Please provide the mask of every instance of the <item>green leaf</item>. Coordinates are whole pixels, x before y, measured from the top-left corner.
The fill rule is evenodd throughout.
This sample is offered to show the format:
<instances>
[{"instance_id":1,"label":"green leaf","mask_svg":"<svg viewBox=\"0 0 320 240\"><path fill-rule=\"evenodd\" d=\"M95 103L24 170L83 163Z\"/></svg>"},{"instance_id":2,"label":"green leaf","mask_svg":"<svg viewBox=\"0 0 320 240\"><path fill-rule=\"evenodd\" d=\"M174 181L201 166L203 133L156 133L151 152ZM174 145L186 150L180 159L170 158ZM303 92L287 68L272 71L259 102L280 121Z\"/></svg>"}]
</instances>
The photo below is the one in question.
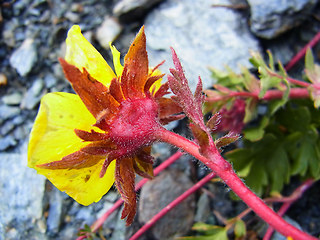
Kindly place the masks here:
<instances>
[{"instance_id":1,"label":"green leaf","mask_svg":"<svg viewBox=\"0 0 320 240\"><path fill-rule=\"evenodd\" d=\"M250 62L254 67L258 68L262 66L262 67L266 67L266 65L261 55L258 51L250 51L251 58L249 60Z\"/></svg>"},{"instance_id":2,"label":"green leaf","mask_svg":"<svg viewBox=\"0 0 320 240\"><path fill-rule=\"evenodd\" d=\"M261 120L259 126L247 129L246 128L243 132L244 134L244 138L249 140L250 141L254 142L255 141L261 140L263 137L265 132L265 128L268 126L269 122L269 118L265 116Z\"/></svg>"},{"instance_id":3,"label":"green leaf","mask_svg":"<svg viewBox=\"0 0 320 240\"><path fill-rule=\"evenodd\" d=\"M292 160L292 165L291 174L294 175L299 174L300 176L304 176L308 175L314 178L320 178L320 155L319 148L320 150L319 139L319 135L317 129L310 126L309 129L303 132L295 132L289 135L286 140L287 144L286 148L287 148Z\"/></svg>"},{"instance_id":4,"label":"green leaf","mask_svg":"<svg viewBox=\"0 0 320 240\"><path fill-rule=\"evenodd\" d=\"M239 238L246 235L246 225L243 220L240 219L236 221L234 228L234 232L236 237Z\"/></svg>"},{"instance_id":5,"label":"green leaf","mask_svg":"<svg viewBox=\"0 0 320 240\"><path fill-rule=\"evenodd\" d=\"M302 132L306 131L309 127L311 120L311 116L310 112L308 108L303 106L298 108L294 108L289 105L286 108L281 110L277 113L276 120L280 125L288 130L288 131L293 132L297 131Z\"/></svg>"},{"instance_id":6,"label":"green leaf","mask_svg":"<svg viewBox=\"0 0 320 240\"><path fill-rule=\"evenodd\" d=\"M312 52L309 48L306 53L305 62L305 72L308 78L311 82L315 84L316 83L320 83L320 66L316 64L314 64L314 59L312 53Z\"/></svg>"},{"instance_id":7,"label":"green leaf","mask_svg":"<svg viewBox=\"0 0 320 240\"><path fill-rule=\"evenodd\" d=\"M228 134L222 137L215 140L214 142L217 148L220 148L228 145L236 141L240 138L240 135L239 134L229 133Z\"/></svg>"},{"instance_id":8,"label":"green leaf","mask_svg":"<svg viewBox=\"0 0 320 240\"><path fill-rule=\"evenodd\" d=\"M285 83L286 89L283 93L283 95L282 99L278 100L275 100L270 103L270 107L271 115L272 115L281 107L285 105L288 101L289 100L290 86L287 80L284 79L283 81L284 85Z\"/></svg>"},{"instance_id":9,"label":"green leaf","mask_svg":"<svg viewBox=\"0 0 320 240\"><path fill-rule=\"evenodd\" d=\"M237 148L239 149L235 149L226 153L226 156L229 161L233 163L233 166L237 173L240 177L245 177L249 174L251 169L252 161L248 161L248 159L251 159L252 153L251 149L245 148Z\"/></svg>"},{"instance_id":10,"label":"green leaf","mask_svg":"<svg viewBox=\"0 0 320 240\"><path fill-rule=\"evenodd\" d=\"M312 52L310 48L308 48L306 52L305 59L305 68L310 71L313 71L314 67L314 58Z\"/></svg>"},{"instance_id":11,"label":"green leaf","mask_svg":"<svg viewBox=\"0 0 320 240\"><path fill-rule=\"evenodd\" d=\"M257 106L258 102L257 99L253 98L249 98L245 100L246 104L245 111L244 123L247 123L256 117L257 113Z\"/></svg>"},{"instance_id":12,"label":"green leaf","mask_svg":"<svg viewBox=\"0 0 320 240\"><path fill-rule=\"evenodd\" d=\"M286 151L285 150L282 146L278 146L270 157L271 159L266 164L267 169L271 183L271 192L274 192L279 193L282 189L285 183L289 183L290 177L290 171L289 158Z\"/></svg>"},{"instance_id":13,"label":"green leaf","mask_svg":"<svg viewBox=\"0 0 320 240\"><path fill-rule=\"evenodd\" d=\"M209 240L213 239L218 240L228 240L227 232L227 228L219 226L206 224L204 223L198 222L200 223L196 223L192 228L194 230L199 232L205 236L185 237L180 239L197 240Z\"/></svg>"},{"instance_id":14,"label":"green leaf","mask_svg":"<svg viewBox=\"0 0 320 240\"><path fill-rule=\"evenodd\" d=\"M252 143L246 141L246 148L241 150L231 152L226 154L226 158L233 163L235 170L242 172L246 169L247 173L245 176L245 183L256 192L257 195L261 195L264 191L265 187L271 185L271 191L275 191L277 192L281 190L284 184L288 182L290 174L289 158L281 142L282 141L272 134L266 134L260 141Z\"/></svg>"},{"instance_id":15,"label":"green leaf","mask_svg":"<svg viewBox=\"0 0 320 240\"><path fill-rule=\"evenodd\" d=\"M269 59L269 68L273 71L275 71L274 67L274 63L273 56L270 50L267 50L267 52Z\"/></svg>"},{"instance_id":16,"label":"green leaf","mask_svg":"<svg viewBox=\"0 0 320 240\"><path fill-rule=\"evenodd\" d=\"M259 92L260 90L260 83L254 75L249 72L248 68L242 66L241 69L241 70L243 77L243 83L245 88L250 92Z\"/></svg>"},{"instance_id":17,"label":"green leaf","mask_svg":"<svg viewBox=\"0 0 320 240\"><path fill-rule=\"evenodd\" d=\"M267 70L260 67L259 70L259 71L261 75L260 79L261 81L261 89L259 94L259 98L263 98L263 97L267 91L268 90L271 88L276 87L282 82L282 79L277 77L271 76L268 74Z\"/></svg>"}]
</instances>

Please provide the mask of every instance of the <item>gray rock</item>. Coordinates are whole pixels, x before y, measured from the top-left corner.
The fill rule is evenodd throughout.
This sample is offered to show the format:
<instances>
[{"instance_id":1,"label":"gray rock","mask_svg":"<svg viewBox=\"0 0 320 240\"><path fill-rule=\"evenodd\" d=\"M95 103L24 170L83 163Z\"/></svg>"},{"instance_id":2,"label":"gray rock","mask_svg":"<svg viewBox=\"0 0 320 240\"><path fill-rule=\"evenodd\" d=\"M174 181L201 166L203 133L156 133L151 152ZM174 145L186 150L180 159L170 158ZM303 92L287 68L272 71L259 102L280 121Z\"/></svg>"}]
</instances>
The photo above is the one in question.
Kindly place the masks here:
<instances>
[{"instance_id":1,"label":"gray rock","mask_svg":"<svg viewBox=\"0 0 320 240\"><path fill-rule=\"evenodd\" d=\"M45 184L45 179L43 176L36 174L35 170L31 169L27 167L27 158L26 154L6 154L2 153L0 156L0 193L1 197L0 206L0 218L4 228L6 229L5 235L5 239L46 239L41 222L43 222L42 216L43 212L43 204L42 206Z\"/></svg>"},{"instance_id":2,"label":"gray rock","mask_svg":"<svg viewBox=\"0 0 320 240\"><path fill-rule=\"evenodd\" d=\"M15 126L12 121L6 121L0 128L0 135L4 136L5 135L11 131L13 129L14 129Z\"/></svg>"},{"instance_id":3,"label":"gray rock","mask_svg":"<svg viewBox=\"0 0 320 240\"><path fill-rule=\"evenodd\" d=\"M12 67L16 69L18 73L22 76L25 76L30 72L37 61L37 53L36 46L33 39L28 38L24 40L24 41L20 47L14 51L10 58L10 63Z\"/></svg>"},{"instance_id":4,"label":"gray rock","mask_svg":"<svg viewBox=\"0 0 320 240\"><path fill-rule=\"evenodd\" d=\"M44 78L44 80L46 88L51 88L55 86L57 82L57 79L51 74L47 74Z\"/></svg>"},{"instance_id":5,"label":"gray rock","mask_svg":"<svg viewBox=\"0 0 320 240\"><path fill-rule=\"evenodd\" d=\"M1 124L6 120L15 116L16 114L17 116L20 112L20 108L16 107L13 107L5 105L0 105L0 124Z\"/></svg>"},{"instance_id":6,"label":"gray rock","mask_svg":"<svg viewBox=\"0 0 320 240\"><path fill-rule=\"evenodd\" d=\"M202 193L197 203L197 207L196 208L197 210L195 216L195 222L206 222L209 217L211 213L210 208L210 200L207 194L206 193Z\"/></svg>"},{"instance_id":7,"label":"gray rock","mask_svg":"<svg viewBox=\"0 0 320 240\"><path fill-rule=\"evenodd\" d=\"M118 214L117 219L113 219L115 225L113 230L112 233L112 238L111 236L110 240L124 240L127 238L125 237L126 231L126 224L124 220L122 219L121 218L121 212L118 212Z\"/></svg>"},{"instance_id":8,"label":"gray rock","mask_svg":"<svg viewBox=\"0 0 320 240\"><path fill-rule=\"evenodd\" d=\"M20 106L22 109L26 109L30 110L34 108L40 101L41 97L41 92L44 86L44 83L42 79L39 78L35 80L32 85L31 88L28 89L22 101Z\"/></svg>"},{"instance_id":9,"label":"gray rock","mask_svg":"<svg viewBox=\"0 0 320 240\"><path fill-rule=\"evenodd\" d=\"M68 11L67 13L66 11L65 17L69 20L74 23L79 23L81 19L80 15L74 12Z\"/></svg>"},{"instance_id":10,"label":"gray rock","mask_svg":"<svg viewBox=\"0 0 320 240\"><path fill-rule=\"evenodd\" d=\"M168 0L159 6L159 7L149 14L145 22L148 53L151 65L155 65L163 60L167 60L161 69L165 73L169 73L168 69L173 67L170 48L171 45L176 51L181 61L192 89L194 90L200 74L205 88L211 87L213 83L208 65L222 70L226 64L235 70L239 70L239 64L249 67L249 49L257 51L259 48L257 40L251 35L246 22L241 14L233 10L226 8L212 8L213 1L209 0L187 0L183 1L173 0ZM217 4L231 4L231 1L225 0L216 1Z\"/></svg>"},{"instance_id":11,"label":"gray rock","mask_svg":"<svg viewBox=\"0 0 320 240\"><path fill-rule=\"evenodd\" d=\"M263 38L270 39L274 38L300 24L304 20L311 14L313 9L318 1L316 0L284 0L280 1L276 0L271 0L267 1L261 0L247 0L250 6L251 12L251 31L258 36Z\"/></svg>"},{"instance_id":12,"label":"gray rock","mask_svg":"<svg viewBox=\"0 0 320 240\"><path fill-rule=\"evenodd\" d=\"M165 171L154 179L155 180L150 181L144 185L141 191L139 203L139 222L145 223L177 197L192 186L193 184L185 174L177 171ZM186 199L174 208L154 225L150 230L155 238L156 239L170 239L177 236L181 236L185 234L189 231L194 219L194 195L191 195Z\"/></svg>"},{"instance_id":13,"label":"gray rock","mask_svg":"<svg viewBox=\"0 0 320 240\"><path fill-rule=\"evenodd\" d=\"M26 139L28 135L30 132L28 128L26 126L22 125L20 126L14 128L16 129L14 129L12 134L13 134L14 139L18 140L22 140Z\"/></svg>"},{"instance_id":14,"label":"gray rock","mask_svg":"<svg viewBox=\"0 0 320 240\"><path fill-rule=\"evenodd\" d=\"M8 105L19 105L22 99L22 95L20 93L16 92L8 95L3 96L2 99L3 102Z\"/></svg>"},{"instance_id":15,"label":"gray rock","mask_svg":"<svg viewBox=\"0 0 320 240\"><path fill-rule=\"evenodd\" d=\"M61 192L56 188L52 186L51 190L49 193L49 208L47 222L47 230L50 235L53 235L58 233L63 215L63 200Z\"/></svg>"},{"instance_id":16,"label":"gray rock","mask_svg":"<svg viewBox=\"0 0 320 240\"><path fill-rule=\"evenodd\" d=\"M122 0L117 2L113 9L113 14L118 17L122 20L127 21L142 18L147 12L149 10L154 6L159 3L163 1L164 0Z\"/></svg>"},{"instance_id":17,"label":"gray rock","mask_svg":"<svg viewBox=\"0 0 320 240\"><path fill-rule=\"evenodd\" d=\"M8 136L5 136L1 138L0 139L0 151L2 151L8 149L9 147L16 146L17 142L14 138L14 137L10 135L6 135Z\"/></svg>"},{"instance_id":18,"label":"gray rock","mask_svg":"<svg viewBox=\"0 0 320 240\"><path fill-rule=\"evenodd\" d=\"M115 18L114 18L107 16L104 20L100 27L97 30L96 34L96 38L101 46L106 49L109 49L109 42L112 42L118 37L122 30L122 27Z\"/></svg>"}]
</instances>

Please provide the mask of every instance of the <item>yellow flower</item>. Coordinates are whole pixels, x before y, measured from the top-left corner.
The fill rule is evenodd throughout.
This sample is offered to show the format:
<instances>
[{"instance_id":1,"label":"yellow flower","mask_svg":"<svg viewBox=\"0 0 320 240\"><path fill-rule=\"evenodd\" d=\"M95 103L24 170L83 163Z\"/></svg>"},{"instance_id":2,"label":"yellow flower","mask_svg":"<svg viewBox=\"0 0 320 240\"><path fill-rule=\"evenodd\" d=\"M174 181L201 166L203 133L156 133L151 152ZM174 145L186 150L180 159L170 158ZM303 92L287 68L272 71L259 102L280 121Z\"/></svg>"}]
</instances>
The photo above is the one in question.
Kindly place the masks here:
<instances>
[{"instance_id":1,"label":"yellow flower","mask_svg":"<svg viewBox=\"0 0 320 240\"><path fill-rule=\"evenodd\" d=\"M82 35L79 26L74 26L68 31L66 57L60 61L67 79L71 84L77 95L69 93L50 93L44 96L30 136L28 152L28 166L37 170L39 174L46 176L58 189L65 192L81 204L86 205L99 201L115 182L116 186L125 202L122 218L127 218L127 224L132 223L136 210L136 196L134 190L134 183L135 173L145 177L152 177L152 159L150 155L151 145L155 140L152 133L159 129L161 125L180 118L182 115L175 115L182 110L170 99L162 97L168 92L168 84L158 84L163 75L157 75L157 67L149 71L146 47L146 40L143 27L141 28L124 59L124 67L120 62L120 54L115 47L111 46L116 75L99 53Z\"/></svg>"}]
</instances>

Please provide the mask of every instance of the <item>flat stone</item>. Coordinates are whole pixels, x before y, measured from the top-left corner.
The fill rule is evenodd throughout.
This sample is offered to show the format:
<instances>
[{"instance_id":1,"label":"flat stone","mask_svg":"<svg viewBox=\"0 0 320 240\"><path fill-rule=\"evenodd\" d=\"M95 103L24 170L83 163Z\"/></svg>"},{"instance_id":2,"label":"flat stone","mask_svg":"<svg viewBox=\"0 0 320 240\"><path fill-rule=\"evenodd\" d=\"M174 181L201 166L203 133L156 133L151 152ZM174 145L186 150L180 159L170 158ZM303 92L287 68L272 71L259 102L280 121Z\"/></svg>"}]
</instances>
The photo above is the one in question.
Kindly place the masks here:
<instances>
[{"instance_id":1,"label":"flat stone","mask_svg":"<svg viewBox=\"0 0 320 240\"><path fill-rule=\"evenodd\" d=\"M40 233L42 232L38 225L34 223L42 218L43 210L43 197L44 193L45 179L43 176L36 174L36 171L27 167L27 158L26 154L9 154L1 153L0 156L1 165L0 172L0 194L1 198L0 205L0 218L4 228L8 230L11 228L12 231L5 232L5 239L11 239L10 234L16 235L14 239L31 239L25 236L27 235L32 236L32 239L42 239L37 237L37 234L33 234L32 231ZM41 234L43 239L47 239ZM9 224L14 223L13 226Z\"/></svg>"},{"instance_id":2,"label":"flat stone","mask_svg":"<svg viewBox=\"0 0 320 240\"><path fill-rule=\"evenodd\" d=\"M47 226L47 230L51 236L58 233L60 229L61 221L63 217L63 199L61 195L61 192L56 188L52 186L51 190L49 193L49 208L47 222L46 221Z\"/></svg>"},{"instance_id":3,"label":"flat stone","mask_svg":"<svg viewBox=\"0 0 320 240\"><path fill-rule=\"evenodd\" d=\"M2 99L3 102L8 105L19 105L22 99L22 95L20 93L16 92L8 95L3 96Z\"/></svg>"},{"instance_id":4,"label":"flat stone","mask_svg":"<svg viewBox=\"0 0 320 240\"><path fill-rule=\"evenodd\" d=\"M37 52L35 44L33 39L28 38L24 40L24 41L20 47L14 51L10 58L10 63L12 67L16 69L20 76L25 76L30 72L37 61Z\"/></svg>"},{"instance_id":5,"label":"flat stone","mask_svg":"<svg viewBox=\"0 0 320 240\"><path fill-rule=\"evenodd\" d=\"M54 87L57 83L57 80L55 76L51 74L47 74L44 78L44 80L46 88L50 88Z\"/></svg>"},{"instance_id":6,"label":"flat stone","mask_svg":"<svg viewBox=\"0 0 320 240\"><path fill-rule=\"evenodd\" d=\"M197 203L195 218L195 222L205 222L207 221L209 217L211 212L210 211L210 200L207 194L206 193L202 193Z\"/></svg>"},{"instance_id":7,"label":"flat stone","mask_svg":"<svg viewBox=\"0 0 320 240\"><path fill-rule=\"evenodd\" d=\"M16 107L13 107L5 105L0 105L0 124L4 121L11 118L20 113L20 108Z\"/></svg>"},{"instance_id":8,"label":"flat stone","mask_svg":"<svg viewBox=\"0 0 320 240\"><path fill-rule=\"evenodd\" d=\"M249 50L260 51L258 42L250 32L246 21L240 13L231 9L225 8L212 8L213 1L209 0L186 0L182 1L174 0L167 0L149 14L145 22L147 41L147 47L150 65L155 66L163 60L167 60L160 70L165 73L169 73L169 68L173 68L170 46L175 49L181 61L192 90L195 90L199 74L201 77L205 88L211 87L214 81L211 77L211 73L208 68L209 66L223 70L226 65L235 71L239 71L239 65L250 66L248 59L250 58ZM215 4L233 4L228 0L218 0Z\"/></svg>"},{"instance_id":9,"label":"flat stone","mask_svg":"<svg viewBox=\"0 0 320 240\"><path fill-rule=\"evenodd\" d=\"M115 18L110 17L106 17L101 25L97 30L96 34L96 38L101 46L106 49L109 49L109 42L112 42L118 37L122 30L122 27Z\"/></svg>"},{"instance_id":10,"label":"flat stone","mask_svg":"<svg viewBox=\"0 0 320 240\"><path fill-rule=\"evenodd\" d=\"M13 121L6 121L0 128L0 135L4 136L5 135L11 131L13 128L14 130L15 125L11 122Z\"/></svg>"},{"instance_id":11,"label":"flat stone","mask_svg":"<svg viewBox=\"0 0 320 240\"><path fill-rule=\"evenodd\" d=\"M261 0L248 0L248 4L250 5L251 13L251 17L250 21L251 31L256 35L262 38L271 39L276 37L298 25L310 15L315 6L319 2L316 0L284 0L280 1L276 0L271 0L267 1Z\"/></svg>"},{"instance_id":12,"label":"flat stone","mask_svg":"<svg viewBox=\"0 0 320 240\"><path fill-rule=\"evenodd\" d=\"M10 135L7 135L1 138L0 139L0 151L2 151L8 149L8 148L16 145L17 143L17 142L14 138L14 137Z\"/></svg>"},{"instance_id":13,"label":"flat stone","mask_svg":"<svg viewBox=\"0 0 320 240\"><path fill-rule=\"evenodd\" d=\"M170 170L171 171L165 171L154 179L146 183L141 190L139 204L139 222L144 223L148 222L151 218L172 201L193 185L193 184L184 173ZM194 195L191 195L178 205L176 206L153 226L150 230L155 238L156 239L170 239L174 237L186 235L193 223L195 206L194 201Z\"/></svg>"},{"instance_id":14,"label":"flat stone","mask_svg":"<svg viewBox=\"0 0 320 240\"><path fill-rule=\"evenodd\" d=\"M128 21L142 18L151 8L157 4L158 4L164 0L122 0L117 2L113 9L113 14L118 17L122 20L124 21Z\"/></svg>"},{"instance_id":15,"label":"flat stone","mask_svg":"<svg viewBox=\"0 0 320 240\"><path fill-rule=\"evenodd\" d=\"M27 109L31 110L32 109L40 102L41 96L41 92L44 86L44 83L42 79L39 78L35 80L32 85L31 88L28 89L21 103L20 107L23 109Z\"/></svg>"}]
</instances>

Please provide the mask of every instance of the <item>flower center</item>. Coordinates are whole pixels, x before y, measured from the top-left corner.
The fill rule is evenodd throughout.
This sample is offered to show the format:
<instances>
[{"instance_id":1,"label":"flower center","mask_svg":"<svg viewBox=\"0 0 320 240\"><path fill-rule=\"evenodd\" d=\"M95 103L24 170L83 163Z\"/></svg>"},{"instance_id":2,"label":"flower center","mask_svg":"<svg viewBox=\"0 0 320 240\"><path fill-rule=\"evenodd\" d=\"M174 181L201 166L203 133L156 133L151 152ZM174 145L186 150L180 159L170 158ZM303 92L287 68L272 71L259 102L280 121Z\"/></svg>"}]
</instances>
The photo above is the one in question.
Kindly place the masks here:
<instances>
[{"instance_id":1,"label":"flower center","mask_svg":"<svg viewBox=\"0 0 320 240\"><path fill-rule=\"evenodd\" d=\"M111 125L110 133L110 139L119 146L127 149L127 152L130 153L134 152L144 146L149 145L154 141L153 136L153 132L160 128L160 125L158 121L158 105L153 99L149 98L144 98L142 99L127 99L121 102L120 109Z\"/></svg>"}]
</instances>

